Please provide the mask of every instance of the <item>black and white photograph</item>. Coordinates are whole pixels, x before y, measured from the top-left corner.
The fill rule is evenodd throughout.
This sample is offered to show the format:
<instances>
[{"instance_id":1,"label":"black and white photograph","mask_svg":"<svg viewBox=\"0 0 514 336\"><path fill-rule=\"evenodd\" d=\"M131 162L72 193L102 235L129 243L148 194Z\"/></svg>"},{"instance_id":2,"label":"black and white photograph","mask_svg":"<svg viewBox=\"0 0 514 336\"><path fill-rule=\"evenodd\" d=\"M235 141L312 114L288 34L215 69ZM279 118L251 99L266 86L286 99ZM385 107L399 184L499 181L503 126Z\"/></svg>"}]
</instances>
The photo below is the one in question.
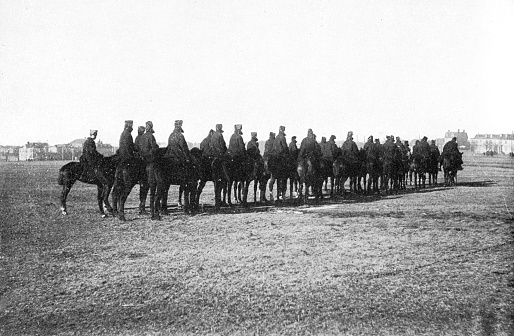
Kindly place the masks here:
<instances>
[{"instance_id":1,"label":"black and white photograph","mask_svg":"<svg viewBox=\"0 0 514 336\"><path fill-rule=\"evenodd\" d=\"M495 335L514 336L514 0L296 0L172 0L168 1L114 0L0 0L0 335Z\"/></svg>"}]
</instances>

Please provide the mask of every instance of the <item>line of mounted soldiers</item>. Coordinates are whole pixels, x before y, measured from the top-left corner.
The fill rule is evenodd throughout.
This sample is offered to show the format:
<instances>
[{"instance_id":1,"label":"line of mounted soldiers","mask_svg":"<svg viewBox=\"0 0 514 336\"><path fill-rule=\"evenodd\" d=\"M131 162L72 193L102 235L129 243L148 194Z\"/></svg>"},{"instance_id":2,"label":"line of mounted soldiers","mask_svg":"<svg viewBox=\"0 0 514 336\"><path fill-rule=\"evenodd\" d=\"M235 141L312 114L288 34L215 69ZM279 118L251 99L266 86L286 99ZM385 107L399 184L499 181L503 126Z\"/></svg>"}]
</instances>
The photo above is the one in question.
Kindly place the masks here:
<instances>
[{"instance_id":1,"label":"line of mounted soldiers","mask_svg":"<svg viewBox=\"0 0 514 336\"><path fill-rule=\"evenodd\" d=\"M298 149L296 136L292 136L288 146L286 139L285 127L280 125L278 135L271 131L262 155L266 171L269 157L273 155L286 156L298 160L308 157L333 161L340 155L348 157L358 156L359 148L353 140L353 132L348 132L346 140L339 149L335 142L336 136L332 134L328 141L323 136L320 143L316 141L316 136L311 129L308 129L307 135L302 141ZM430 145L426 136L421 141L417 140L411 152L408 141L401 142L400 137L387 136L385 143L381 144L379 139L374 140L373 136L369 136L363 148L368 158L383 158L392 155L394 151L399 149L404 157L413 158L427 156L432 153L438 156L441 164L443 159L446 155L458 154L459 159L458 165L461 170L462 160L455 137L444 146L442 156L433 139ZM237 123L234 127L234 132L230 138L228 148L223 136L223 124L217 124L215 130L210 130L208 136L201 142L200 147L203 156L211 158L222 157L239 158L245 156L261 156L256 132L251 132L251 140L245 145L242 136L242 125ZM119 165L138 157L146 163L148 174L152 171L159 148L154 136L153 122L147 121L145 126L138 126L138 134L134 141L132 137L133 125L133 120L127 120L119 141L119 148L117 152L120 158ZM164 156L180 162L190 163L192 159L190 151L185 140L182 120L175 120L174 129L168 139L168 145ZM98 130L91 130L89 136L83 146L83 154L80 159L83 164L94 166L99 154L96 150L95 140Z\"/></svg>"}]
</instances>

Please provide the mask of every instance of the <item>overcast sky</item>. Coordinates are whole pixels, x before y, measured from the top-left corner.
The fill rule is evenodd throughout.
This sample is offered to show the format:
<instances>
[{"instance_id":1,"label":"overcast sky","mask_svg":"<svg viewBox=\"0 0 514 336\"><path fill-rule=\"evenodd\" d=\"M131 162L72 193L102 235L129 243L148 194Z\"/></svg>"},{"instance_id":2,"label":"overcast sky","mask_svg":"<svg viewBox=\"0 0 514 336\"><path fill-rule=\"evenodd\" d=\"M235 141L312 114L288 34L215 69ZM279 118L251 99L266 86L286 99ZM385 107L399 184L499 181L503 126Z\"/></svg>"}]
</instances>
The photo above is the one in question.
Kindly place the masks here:
<instances>
[{"instance_id":1,"label":"overcast sky","mask_svg":"<svg viewBox=\"0 0 514 336\"><path fill-rule=\"evenodd\" d=\"M514 0L457 1L412 0L342 1L109 1L14 1L0 0L0 109L1 119L0 145L21 145L29 141L48 141L51 145L89 136L89 129L98 129L100 140L117 145L126 119L133 119L136 127L152 119L157 141L166 142L176 119L183 119L186 141L200 142L217 123L223 123L227 141L236 124L243 124L244 141L249 141L251 131L258 131L260 140L267 139L270 131L277 132L280 125L286 126L287 139L296 134L301 140L311 127L319 138L333 134L341 141L351 129L361 140L371 134L382 138L388 133L408 140L425 135L431 139L443 137L446 130L465 129L471 138L477 133L512 133L514 129Z\"/></svg>"}]
</instances>

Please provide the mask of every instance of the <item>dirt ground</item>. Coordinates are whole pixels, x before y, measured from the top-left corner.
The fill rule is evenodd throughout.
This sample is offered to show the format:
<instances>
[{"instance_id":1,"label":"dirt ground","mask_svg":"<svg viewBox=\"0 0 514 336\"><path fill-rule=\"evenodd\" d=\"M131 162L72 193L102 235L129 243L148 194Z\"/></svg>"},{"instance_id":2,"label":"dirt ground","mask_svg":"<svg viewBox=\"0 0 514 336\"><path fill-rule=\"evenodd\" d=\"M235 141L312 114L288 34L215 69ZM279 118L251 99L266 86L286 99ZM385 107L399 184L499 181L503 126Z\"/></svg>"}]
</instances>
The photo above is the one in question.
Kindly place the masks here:
<instances>
[{"instance_id":1,"label":"dirt ground","mask_svg":"<svg viewBox=\"0 0 514 336\"><path fill-rule=\"evenodd\" d=\"M213 203L212 185L208 184L202 199L204 212L191 218L177 210L160 221L151 221L148 215L137 215L137 187L130 196L126 223L113 218L100 218L96 205L96 188L77 182L68 199L69 216L60 216L57 171L64 162L0 163L0 228L1 232L0 277L0 335L103 335L238 334L289 335L327 334L376 335L514 335L514 160L508 157L488 157L465 155L465 169L459 173L457 188L431 187L417 191L411 188L397 195L385 196L352 195L344 199L327 199L317 205L299 206L290 205L224 209L215 215L209 206ZM176 200L176 189L170 192L170 200Z\"/></svg>"}]
</instances>

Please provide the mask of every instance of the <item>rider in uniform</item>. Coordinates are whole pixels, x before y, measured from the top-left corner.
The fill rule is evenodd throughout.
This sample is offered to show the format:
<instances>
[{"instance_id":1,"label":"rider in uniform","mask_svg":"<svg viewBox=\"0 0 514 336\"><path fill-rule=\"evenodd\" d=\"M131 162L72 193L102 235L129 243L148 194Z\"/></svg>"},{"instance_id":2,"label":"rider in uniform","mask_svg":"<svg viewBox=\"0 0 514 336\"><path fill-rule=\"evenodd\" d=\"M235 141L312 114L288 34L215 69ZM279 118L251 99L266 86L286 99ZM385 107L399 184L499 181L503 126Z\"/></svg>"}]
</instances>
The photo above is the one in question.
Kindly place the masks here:
<instances>
[{"instance_id":1,"label":"rider in uniform","mask_svg":"<svg viewBox=\"0 0 514 336\"><path fill-rule=\"evenodd\" d=\"M298 155L298 161L300 161L306 158L315 154L316 149L316 145L315 136L312 130L313 129L308 129L308 132L307 137L304 138L301 143Z\"/></svg>"},{"instance_id":2,"label":"rider in uniform","mask_svg":"<svg viewBox=\"0 0 514 336\"><path fill-rule=\"evenodd\" d=\"M233 159L240 159L246 155L246 151L244 142L242 136L243 132L242 131L242 126L241 124L237 124L235 125L234 126L234 132L231 137L229 141L228 153L231 157Z\"/></svg>"},{"instance_id":3,"label":"rider in uniform","mask_svg":"<svg viewBox=\"0 0 514 336\"><path fill-rule=\"evenodd\" d=\"M119 148L118 152L120 156L120 160L119 164L125 164L135 157L134 153L135 151L135 147L131 133L133 129L133 121L128 119L125 123L124 129L120 137L119 144Z\"/></svg>"},{"instance_id":4,"label":"rider in uniform","mask_svg":"<svg viewBox=\"0 0 514 336\"><path fill-rule=\"evenodd\" d=\"M150 120L146 122L145 132L140 138L139 146L138 150L146 164L147 175L150 181L153 181L154 175L155 166L155 162L157 154L159 148L154 136L153 124Z\"/></svg>"},{"instance_id":5,"label":"rider in uniform","mask_svg":"<svg viewBox=\"0 0 514 336\"><path fill-rule=\"evenodd\" d=\"M251 139L247 144L247 151L251 157L257 157L260 153L258 140L257 136L257 132L251 132Z\"/></svg>"},{"instance_id":6,"label":"rider in uniform","mask_svg":"<svg viewBox=\"0 0 514 336\"><path fill-rule=\"evenodd\" d=\"M463 163L462 159L462 155L459 150L458 147L457 138L453 136L452 140L446 143L443 148L443 152L441 156L440 163L442 166L444 158L449 158L454 155L457 159L456 165L457 163L458 170L463 170L462 163Z\"/></svg>"},{"instance_id":7,"label":"rider in uniform","mask_svg":"<svg viewBox=\"0 0 514 336\"><path fill-rule=\"evenodd\" d=\"M285 126L280 126L279 129L279 133L276 137L273 143L273 154L288 157L289 155L289 151L287 143L285 136L286 136L285 131Z\"/></svg>"},{"instance_id":8,"label":"rider in uniform","mask_svg":"<svg viewBox=\"0 0 514 336\"><path fill-rule=\"evenodd\" d=\"M82 163L82 173L79 179L86 179L87 177L88 171L96 169L101 162L102 155L97 151L95 142L98 132L97 130L90 130L90 137L87 138L83 144L83 152L80 158L80 162Z\"/></svg>"},{"instance_id":9,"label":"rider in uniform","mask_svg":"<svg viewBox=\"0 0 514 336\"><path fill-rule=\"evenodd\" d=\"M291 141L288 148L289 152L290 155L293 160L297 160L299 150L297 146L297 143L296 136L292 136L291 139Z\"/></svg>"},{"instance_id":10,"label":"rider in uniform","mask_svg":"<svg viewBox=\"0 0 514 336\"><path fill-rule=\"evenodd\" d=\"M209 143L209 145L204 152L203 155L212 158L217 158L222 157L226 154L227 150L226 144L222 133L224 132L222 128L222 124L217 124L215 132L212 133Z\"/></svg>"},{"instance_id":11,"label":"rider in uniform","mask_svg":"<svg viewBox=\"0 0 514 336\"><path fill-rule=\"evenodd\" d=\"M270 157L270 156L274 154L273 150L274 146L275 136L276 135L274 132L270 132L270 134L269 139L265 142L264 155L263 153L264 168L266 172L269 172L268 167L268 161Z\"/></svg>"},{"instance_id":12,"label":"rider in uniform","mask_svg":"<svg viewBox=\"0 0 514 336\"><path fill-rule=\"evenodd\" d=\"M139 153L139 144L141 137L145 132L145 126L139 126L138 129L138 134L135 139L134 141L134 145L135 149L137 155L140 156Z\"/></svg>"},{"instance_id":13,"label":"rider in uniform","mask_svg":"<svg viewBox=\"0 0 514 336\"><path fill-rule=\"evenodd\" d=\"M215 130L211 129L208 134L206 138L204 138L200 144L200 150L204 153L206 152L209 146L211 137Z\"/></svg>"},{"instance_id":14,"label":"rider in uniform","mask_svg":"<svg viewBox=\"0 0 514 336\"><path fill-rule=\"evenodd\" d=\"M183 134L184 132L183 127L182 129L183 121L181 120L176 120L174 125L175 127L168 139L167 150L165 156L172 159L175 163L180 164L186 163L186 164L191 162L191 157L189 149L187 143Z\"/></svg>"}]
</instances>

